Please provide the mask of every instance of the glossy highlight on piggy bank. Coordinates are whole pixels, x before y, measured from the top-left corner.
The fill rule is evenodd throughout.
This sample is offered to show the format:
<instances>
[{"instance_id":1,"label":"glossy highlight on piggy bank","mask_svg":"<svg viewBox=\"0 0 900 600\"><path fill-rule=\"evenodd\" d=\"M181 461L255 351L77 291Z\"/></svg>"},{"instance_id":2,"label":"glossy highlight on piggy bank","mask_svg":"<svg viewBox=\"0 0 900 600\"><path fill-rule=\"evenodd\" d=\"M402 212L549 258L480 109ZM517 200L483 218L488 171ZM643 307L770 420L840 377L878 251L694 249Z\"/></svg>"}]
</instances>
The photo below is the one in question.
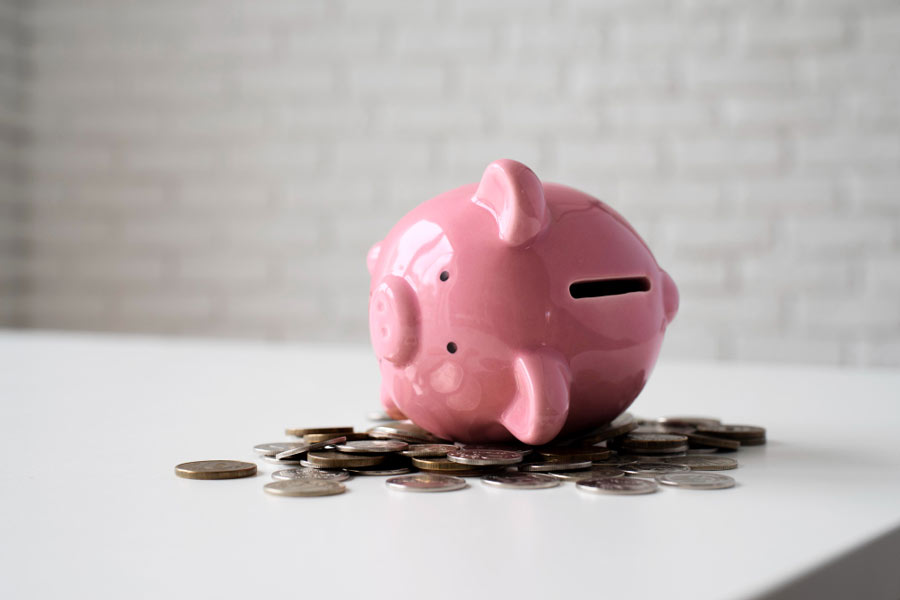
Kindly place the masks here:
<instances>
[{"instance_id":1,"label":"glossy highlight on piggy bank","mask_svg":"<svg viewBox=\"0 0 900 600\"><path fill-rule=\"evenodd\" d=\"M594 197L560 184L544 183L525 164L500 159L488 165L479 184L466 185L430 199L406 214L366 257L371 278L369 315L370 334L382 374L381 401L388 414L407 418L441 438L466 442L518 441L536 445L609 422L627 408L642 390L656 361L666 327L678 312L678 291L672 279L658 265L645 242L622 216Z\"/></svg>"}]
</instances>

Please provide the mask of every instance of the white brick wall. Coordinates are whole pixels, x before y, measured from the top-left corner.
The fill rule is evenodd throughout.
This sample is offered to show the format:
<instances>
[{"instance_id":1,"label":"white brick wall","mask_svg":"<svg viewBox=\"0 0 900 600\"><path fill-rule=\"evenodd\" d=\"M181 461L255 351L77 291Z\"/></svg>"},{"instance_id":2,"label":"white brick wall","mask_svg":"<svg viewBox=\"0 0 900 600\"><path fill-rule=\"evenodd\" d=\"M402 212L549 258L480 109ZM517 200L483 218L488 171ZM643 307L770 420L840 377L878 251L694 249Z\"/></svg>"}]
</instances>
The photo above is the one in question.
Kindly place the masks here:
<instances>
[{"instance_id":1,"label":"white brick wall","mask_svg":"<svg viewBox=\"0 0 900 600\"><path fill-rule=\"evenodd\" d=\"M527 162L545 179L579 187L609 201L634 223L682 289L682 309L664 348L667 356L854 364L900 364L900 1L888 0L719 2L714 0L321 0L311 1L177 0L25 0L0 4L0 168L3 199L0 230L0 323L45 327L272 338L366 339L366 250L410 207L446 189L477 180L486 162L506 155ZM25 212L18 161L29 169ZM20 144L24 123L31 144Z\"/></svg>"}]
</instances>

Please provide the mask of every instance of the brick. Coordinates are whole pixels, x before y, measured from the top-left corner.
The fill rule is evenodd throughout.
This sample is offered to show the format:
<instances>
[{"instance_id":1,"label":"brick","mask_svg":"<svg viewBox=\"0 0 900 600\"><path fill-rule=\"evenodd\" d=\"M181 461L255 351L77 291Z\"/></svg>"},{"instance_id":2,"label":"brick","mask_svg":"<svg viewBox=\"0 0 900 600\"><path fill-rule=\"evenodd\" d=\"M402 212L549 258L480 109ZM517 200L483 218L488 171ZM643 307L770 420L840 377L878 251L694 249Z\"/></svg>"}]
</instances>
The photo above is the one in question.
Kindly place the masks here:
<instances>
[{"instance_id":1,"label":"brick","mask_svg":"<svg viewBox=\"0 0 900 600\"><path fill-rule=\"evenodd\" d=\"M674 86L674 74L666 61L654 60L638 61L619 59L607 62L575 63L571 68L572 87L578 97L590 98L603 97L610 94L663 93Z\"/></svg>"},{"instance_id":2,"label":"brick","mask_svg":"<svg viewBox=\"0 0 900 600\"><path fill-rule=\"evenodd\" d=\"M738 43L754 51L768 53L786 51L820 52L826 49L832 49L841 45L847 39L845 20L837 15L824 15L818 16L806 15L788 18L784 15L766 16L767 17L756 16L740 20L738 28Z\"/></svg>"},{"instance_id":3,"label":"brick","mask_svg":"<svg viewBox=\"0 0 900 600\"><path fill-rule=\"evenodd\" d=\"M894 168L900 166L900 139L895 135L869 134L864 136L857 134L851 135L808 136L798 138L795 143L796 161L801 167L815 169L853 168L857 169Z\"/></svg>"},{"instance_id":4,"label":"brick","mask_svg":"<svg viewBox=\"0 0 900 600\"><path fill-rule=\"evenodd\" d=\"M217 148L196 144L191 146L156 143L139 146L135 145L127 147L120 158L124 168L128 172L138 174L157 175L193 173L210 173L217 162Z\"/></svg>"},{"instance_id":5,"label":"brick","mask_svg":"<svg viewBox=\"0 0 900 600\"><path fill-rule=\"evenodd\" d=\"M880 254L869 255L863 260L862 271L862 279L864 283L864 288L874 293L891 292L895 294L900 290L900 253Z\"/></svg>"},{"instance_id":6,"label":"brick","mask_svg":"<svg viewBox=\"0 0 900 600\"><path fill-rule=\"evenodd\" d=\"M352 65L349 70L349 85L352 93L360 95L393 98L404 98L411 95L418 96L438 96L443 88L445 76L442 68L437 66L418 66L382 63L384 64Z\"/></svg>"},{"instance_id":7,"label":"brick","mask_svg":"<svg viewBox=\"0 0 900 600\"><path fill-rule=\"evenodd\" d=\"M298 30L288 29L283 45L283 51L290 58L313 62L319 61L324 57L345 57L350 58L370 56L379 51L383 43L382 29L367 23L362 26L343 24L337 28L306 27Z\"/></svg>"},{"instance_id":8,"label":"brick","mask_svg":"<svg viewBox=\"0 0 900 600\"><path fill-rule=\"evenodd\" d=\"M615 196L608 197L607 201L618 210L629 215L638 214L646 217L655 216L673 216L694 215L705 218L718 213L722 196L719 183L713 182L665 181L648 182L636 180L626 180L619 183Z\"/></svg>"},{"instance_id":9,"label":"brick","mask_svg":"<svg viewBox=\"0 0 900 600\"><path fill-rule=\"evenodd\" d=\"M375 129L380 131L413 135L432 134L441 134L447 136L482 133L486 128L486 118L484 112L464 103L434 102L412 104L393 103L381 107L375 118L376 122Z\"/></svg>"},{"instance_id":10,"label":"brick","mask_svg":"<svg viewBox=\"0 0 900 600\"><path fill-rule=\"evenodd\" d=\"M668 131L699 131L705 133L713 128L713 111L710 105L696 99L690 100L683 100L663 98L656 101L639 100L610 106L606 112L611 126L625 134L632 135L638 132L657 136Z\"/></svg>"},{"instance_id":11,"label":"brick","mask_svg":"<svg viewBox=\"0 0 900 600\"><path fill-rule=\"evenodd\" d=\"M775 363L796 362L802 363L835 364L841 362L842 352L842 344L838 337L805 337L798 338L776 333L763 334L748 332L737 334L734 339L734 357L738 360L757 361Z\"/></svg>"},{"instance_id":12,"label":"brick","mask_svg":"<svg viewBox=\"0 0 900 600\"><path fill-rule=\"evenodd\" d=\"M836 216L831 218L799 218L791 217L784 220L784 235L789 245L801 252L813 254L827 253L844 254L850 252L861 252L873 249L884 249L890 247L894 232L893 224L880 219L860 219L850 220Z\"/></svg>"},{"instance_id":13,"label":"brick","mask_svg":"<svg viewBox=\"0 0 900 600\"><path fill-rule=\"evenodd\" d=\"M204 253L194 253L177 259L175 269L175 277L179 280L200 284L201 289L210 286L214 286L222 282L238 287L242 287L246 285L257 285L266 281L268 274L268 269L266 263L258 257L223 252L219 251L214 254Z\"/></svg>"},{"instance_id":14,"label":"brick","mask_svg":"<svg viewBox=\"0 0 900 600\"><path fill-rule=\"evenodd\" d=\"M333 68L309 65L286 64L279 66L270 66L260 69L258 65L249 65L232 75L240 96L257 100L267 101L274 97L315 97L332 92L335 88L336 77Z\"/></svg>"},{"instance_id":15,"label":"brick","mask_svg":"<svg viewBox=\"0 0 900 600\"><path fill-rule=\"evenodd\" d=\"M479 178L489 163L500 158L511 158L529 165L535 169L540 169L540 148L537 142L526 139L475 139L469 140L463 139L448 141L442 147L443 163L454 172L469 173L468 179Z\"/></svg>"},{"instance_id":16,"label":"brick","mask_svg":"<svg viewBox=\"0 0 900 600\"><path fill-rule=\"evenodd\" d=\"M729 203L730 208L739 214L771 217L786 214L823 215L832 214L837 210L838 184L826 177L789 177L767 178L758 177L736 181L732 185L732 192Z\"/></svg>"},{"instance_id":17,"label":"brick","mask_svg":"<svg viewBox=\"0 0 900 600\"><path fill-rule=\"evenodd\" d=\"M774 296L779 296L786 291L815 291L832 293L836 290L851 290L851 263L843 257L793 257L784 252L757 257L742 257L737 263L738 280L742 289L760 289L769 290Z\"/></svg>"},{"instance_id":18,"label":"brick","mask_svg":"<svg viewBox=\"0 0 900 600\"><path fill-rule=\"evenodd\" d=\"M715 255L742 254L747 251L765 248L770 244L771 235L769 223L761 219L700 219L688 220L671 218L661 222L659 226L665 242L690 255L710 256Z\"/></svg>"},{"instance_id":19,"label":"brick","mask_svg":"<svg viewBox=\"0 0 900 600\"><path fill-rule=\"evenodd\" d=\"M900 215L900 176L892 174L887 175L856 177L852 179L851 186L852 207L854 212L866 215L880 214L885 215Z\"/></svg>"},{"instance_id":20,"label":"brick","mask_svg":"<svg viewBox=\"0 0 900 600\"><path fill-rule=\"evenodd\" d=\"M664 54L672 52L711 51L721 48L725 43L723 23L718 19L696 19L684 20L677 18L657 19L630 19L618 22L612 28L610 35L612 48L619 52L627 53L631 55L648 53L657 54Z\"/></svg>"},{"instance_id":21,"label":"brick","mask_svg":"<svg viewBox=\"0 0 900 600\"><path fill-rule=\"evenodd\" d=\"M719 92L739 90L756 91L765 89L774 90L784 90L792 87L796 78L792 64L786 60L762 58L728 58L690 57L684 61L684 82L688 89L700 91L715 91Z\"/></svg>"},{"instance_id":22,"label":"brick","mask_svg":"<svg viewBox=\"0 0 900 600\"><path fill-rule=\"evenodd\" d=\"M729 99L722 103L721 113L725 123L732 127L776 130L782 128L789 128L793 130L804 128L824 128L833 124L839 117L838 108L834 100L817 96L803 96L793 95L787 98L781 96L763 97L745 97Z\"/></svg>"},{"instance_id":23,"label":"brick","mask_svg":"<svg viewBox=\"0 0 900 600\"><path fill-rule=\"evenodd\" d=\"M673 145L675 167L679 172L694 173L772 172L777 169L782 154L778 140L765 138L755 139L735 135L733 138L697 138L677 140Z\"/></svg>"},{"instance_id":24,"label":"brick","mask_svg":"<svg viewBox=\"0 0 900 600\"><path fill-rule=\"evenodd\" d=\"M657 171L659 163L658 150L654 143L640 142L607 140L592 142L573 141L559 142L556 154L561 173L576 173L580 171L588 171L602 174L606 177L619 174L649 174Z\"/></svg>"},{"instance_id":25,"label":"brick","mask_svg":"<svg viewBox=\"0 0 900 600\"><path fill-rule=\"evenodd\" d=\"M896 330L900 325L900 306L893 297L878 297L826 296L818 295L800 298L797 302L790 322L798 331L809 332L838 333L862 335L873 334L887 330Z\"/></svg>"},{"instance_id":26,"label":"brick","mask_svg":"<svg viewBox=\"0 0 900 600\"><path fill-rule=\"evenodd\" d=\"M688 359L700 359L713 360L721 358L720 344L721 332L713 331L711 327L688 327L680 322L680 317L676 316L676 320L667 328L664 341L662 345L658 362L679 362Z\"/></svg>"},{"instance_id":27,"label":"brick","mask_svg":"<svg viewBox=\"0 0 900 600\"><path fill-rule=\"evenodd\" d=\"M239 173L259 174L270 176L280 173L311 172L320 165L320 149L308 141L299 139L292 142L280 142L270 141L251 144L239 144L224 151L224 164L227 169Z\"/></svg>"},{"instance_id":28,"label":"brick","mask_svg":"<svg viewBox=\"0 0 900 600\"><path fill-rule=\"evenodd\" d=\"M545 61L540 62L530 61L526 64L505 61L461 65L459 72L459 90L453 90L466 98L482 100L486 98L514 98L518 100L525 98L532 100L559 96L561 76L559 66Z\"/></svg>"},{"instance_id":29,"label":"brick","mask_svg":"<svg viewBox=\"0 0 900 600\"><path fill-rule=\"evenodd\" d=\"M868 15L863 17L860 28L860 38L864 47L883 49L900 49L900 40L898 34L900 30L900 12L896 11L897 6L893 4L894 14L884 14Z\"/></svg>"},{"instance_id":30,"label":"brick","mask_svg":"<svg viewBox=\"0 0 900 600\"><path fill-rule=\"evenodd\" d=\"M601 24L590 22L575 22L571 20L553 20L544 22L512 22L500 24L498 37L500 41L501 53L516 57L545 57L549 55L596 56L605 48L607 35Z\"/></svg>"},{"instance_id":31,"label":"brick","mask_svg":"<svg viewBox=\"0 0 900 600\"><path fill-rule=\"evenodd\" d=\"M507 20L511 14L515 14L517 19L530 20L534 19L541 20L553 13L556 3L551 0L530 0L526 2L521 2L517 0L497 0L490 2L483 2L479 0L454 0L451 4L453 15L463 19L479 21L484 20L503 22Z\"/></svg>"},{"instance_id":32,"label":"brick","mask_svg":"<svg viewBox=\"0 0 900 600\"><path fill-rule=\"evenodd\" d=\"M389 47L392 52L406 56L418 58L423 57L443 60L458 61L462 58L477 59L492 54L494 39L492 28L481 26L468 26L463 28L457 27L443 29L401 28L390 38Z\"/></svg>"},{"instance_id":33,"label":"brick","mask_svg":"<svg viewBox=\"0 0 900 600\"><path fill-rule=\"evenodd\" d=\"M266 128L269 136L273 133L293 136L313 133L321 135L334 136L341 134L357 134L371 129L371 109L362 103L342 103L326 104L316 101L302 103L290 102L282 106L272 107L266 111Z\"/></svg>"},{"instance_id":34,"label":"brick","mask_svg":"<svg viewBox=\"0 0 900 600\"><path fill-rule=\"evenodd\" d=\"M347 138L336 141L335 146L335 169L339 172L346 170L355 170L362 173L371 173L388 175L399 172L405 173L412 169L424 169L428 163L430 152L428 145L424 142L412 141L401 142L392 140L368 139L356 139Z\"/></svg>"},{"instance_id":35,"label":"brick","mask_svg":"<svg viewBox=\"0 0 900 600\"><path fill-rule=\"evenodd\" d=\"M728 332L729 338L734 331L749 331L760 329L776 330L781 320L781 308L779 299L772 295L744 291L740 292L713 294L709 292L695 293L689 296L682 296L678 313L674 324L691 329L709 328L715 331Z\"/></svg>"},{"instance_id":36,"label":"brick","mask_svg":"<svg viewBox=\"0 0 900 600\"><path fill-rule=\"evenodd\" d=\"M721 293L725 292L728 284L729 274L732 267L728 261L717 259L700 261L679 259L680 260L666 260L663 266L676 283L682 295L689 297L698 294L710 292Z\"/></svg>"},{"instance_id":37,"label":"brick","mask_svg":"<svg viewBox=\"0 0 900 600\"><path fill-rule=\"evenodd\" d=\"M147 320L160 323L169 321L184 322L209 318L212 313L212 301L208 293L171 289L151 291L141 291L139 295L122 294L115 301L115 313L119 318Z\"/></svg>"}]
</instances>

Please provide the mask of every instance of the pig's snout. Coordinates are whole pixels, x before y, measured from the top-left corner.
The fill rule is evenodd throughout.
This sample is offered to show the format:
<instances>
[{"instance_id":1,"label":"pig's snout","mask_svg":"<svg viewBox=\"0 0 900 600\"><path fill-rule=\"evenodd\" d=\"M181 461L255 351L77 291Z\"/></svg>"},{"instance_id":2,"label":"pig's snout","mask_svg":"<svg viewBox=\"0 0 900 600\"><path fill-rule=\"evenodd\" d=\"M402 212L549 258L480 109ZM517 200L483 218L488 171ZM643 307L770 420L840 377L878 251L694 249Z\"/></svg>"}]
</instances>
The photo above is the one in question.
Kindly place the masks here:
<instances>
[{"instance_id":1,"label":"pig's snout","mask_svg":"<svg viewBox=\"0 0 900 600\"><path fill-rule=\"evenodd\" d=\"M414 291L407 281L395 275L387 275L377 285L370 298L369 317L371 342L377 355L398 365L407 364L416 353L418 342L418 330L420 316L418 302Z\"/></svg>"}]
</instances>

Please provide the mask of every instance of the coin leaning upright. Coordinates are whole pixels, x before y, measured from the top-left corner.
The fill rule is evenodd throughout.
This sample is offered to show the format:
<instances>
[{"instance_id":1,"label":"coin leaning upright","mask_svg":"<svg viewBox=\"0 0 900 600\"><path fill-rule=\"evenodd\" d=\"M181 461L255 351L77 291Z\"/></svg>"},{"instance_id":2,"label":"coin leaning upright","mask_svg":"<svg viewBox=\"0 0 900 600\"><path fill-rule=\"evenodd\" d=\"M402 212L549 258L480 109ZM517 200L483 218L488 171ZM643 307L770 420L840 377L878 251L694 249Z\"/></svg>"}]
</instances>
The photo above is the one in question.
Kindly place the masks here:
<instances>
[{"instance_id":1,"label":"coin leaning upright","mask_svg":"<svg viewBox=\"0 0 900 600\"><path fill-rule=\"evenodd\" d=\"M175 474L179 477L198 480L218 480L242 478L255 475L258 467L253 463L229 460L206 460L178 464L175 468Z\"/></svg>"}]
</instances>

